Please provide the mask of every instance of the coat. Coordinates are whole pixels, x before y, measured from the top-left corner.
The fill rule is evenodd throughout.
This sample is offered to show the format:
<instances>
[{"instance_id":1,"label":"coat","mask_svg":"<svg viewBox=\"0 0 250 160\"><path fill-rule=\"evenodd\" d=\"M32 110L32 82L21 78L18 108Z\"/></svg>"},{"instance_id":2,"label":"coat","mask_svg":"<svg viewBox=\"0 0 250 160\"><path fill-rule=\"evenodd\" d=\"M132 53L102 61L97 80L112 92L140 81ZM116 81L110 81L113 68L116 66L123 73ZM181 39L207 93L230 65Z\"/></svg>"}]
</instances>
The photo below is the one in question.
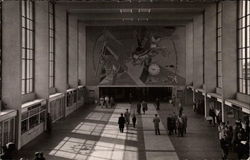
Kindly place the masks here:
<instances>
[{"instance_id":1,"label":"coat","mask_svg":"<svg viewBox=\"0 0 250 160\"><path fill-rule=\"evenodd\" d=\"M119 117L119 120L118 121L119 127L124 127L125 122L125 118L123 117Z\"/></svg>"},{"instance_id":2,"label":"coat","mask_svg":"<svg viewBox=\"0 0 250 160\"><path fill-rule=\"evenodd\" d=\"M158 130L160 121L159 117L155 117L153 120L154 126L156 130L157 128Z\"/></svg>"}]
</instances>

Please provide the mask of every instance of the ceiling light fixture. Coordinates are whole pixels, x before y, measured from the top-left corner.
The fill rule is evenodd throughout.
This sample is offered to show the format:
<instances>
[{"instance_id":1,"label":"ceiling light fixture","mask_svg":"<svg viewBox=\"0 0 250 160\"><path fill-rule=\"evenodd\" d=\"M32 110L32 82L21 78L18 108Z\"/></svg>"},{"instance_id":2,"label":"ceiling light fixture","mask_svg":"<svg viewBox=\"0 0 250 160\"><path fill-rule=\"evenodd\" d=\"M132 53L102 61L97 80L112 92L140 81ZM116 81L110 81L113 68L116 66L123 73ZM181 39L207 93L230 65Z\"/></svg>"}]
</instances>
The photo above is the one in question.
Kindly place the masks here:
<instances>
[{"instance_id":1,"label":"ceiling light fixture","mask_svg":"<svg viewBox=\"0 0 250 160\"><path fill-rule=\"evenodd\" d=\"M138 13L151 13L151 9L147 8L139 8L138 11Z\"/></svg>"},{"instance_id":2,"label":"ceiling light fixture","mask_svg":"<svg viewBox=\"0 0 250 160\"><path fill-rule=\"evenodd\" d=\"M122 14L123 13L133 13L133 10L131 9L120 9L120 13Z\"/></svg>"},{"instance_id":3,"label":"ceiling light fixture","mask_svg":"<svg viewBox=\"0 0 250 160\"><path fill-rule=\"evenodd\" d=\"M149 21L149 19L147 18L139 18L136 20L141 21Z\"/></svg>"},{"instance_id":4,"label":"ceiling light fixture","mask_svg":"<svg viewBox=\"0 0 250 160\"><path fill-rule=\"evenodd\" d=\"M135 19L131 18L122 18L122 21L133 21Z\"/></svg>"}]
</instances>

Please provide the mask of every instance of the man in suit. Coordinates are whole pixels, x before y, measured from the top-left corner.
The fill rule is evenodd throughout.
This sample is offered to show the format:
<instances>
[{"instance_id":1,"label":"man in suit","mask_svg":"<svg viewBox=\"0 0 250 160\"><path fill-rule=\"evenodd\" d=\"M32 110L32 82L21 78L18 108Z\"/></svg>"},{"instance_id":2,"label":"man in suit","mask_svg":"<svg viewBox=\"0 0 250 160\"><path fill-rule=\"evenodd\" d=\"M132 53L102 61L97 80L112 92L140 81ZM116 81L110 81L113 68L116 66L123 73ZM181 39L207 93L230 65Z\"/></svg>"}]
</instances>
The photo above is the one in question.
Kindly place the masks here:
<instances>
[{"instance_id":1,"label":"man in suit","mask_svg":"<svg viewBox=\"0 0 250 160\"><path fill-rule=\"evenodd\" d=\"M120 116L118 121L119 127L120 132L123 133L125 121L125 119L123 115L123 113L121 113L121 116Z\"/></svg>"}]
</instances>

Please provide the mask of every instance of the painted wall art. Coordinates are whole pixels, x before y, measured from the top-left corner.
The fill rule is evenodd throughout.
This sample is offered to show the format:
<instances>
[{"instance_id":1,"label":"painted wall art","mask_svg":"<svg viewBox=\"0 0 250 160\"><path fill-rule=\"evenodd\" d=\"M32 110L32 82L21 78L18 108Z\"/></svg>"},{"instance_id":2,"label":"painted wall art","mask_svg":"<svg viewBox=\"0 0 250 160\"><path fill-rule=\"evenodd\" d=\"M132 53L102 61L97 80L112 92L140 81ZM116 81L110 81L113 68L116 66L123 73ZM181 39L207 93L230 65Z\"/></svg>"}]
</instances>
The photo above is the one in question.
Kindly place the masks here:
<instances>
[{"instance_id":1,"label":"painted wall art","mask_svg":"<svg viewBox=\"0 0 250 160\"><path fill-rule=\"evenodd\" d=\"M179 68L181 61L177 59L184 57L179 54L185 54L183 50L179 48L182 39L181 35L175 34L177 29L174 27L163 27L155 26L157 27L133 26L123 26L121 27L87 27L87 54L88 58L87 67L87 83L106 86L113 85L135 85L139 86L156 85L176 85L185 83L185 79Z\"/></svg>"}]
</instances>

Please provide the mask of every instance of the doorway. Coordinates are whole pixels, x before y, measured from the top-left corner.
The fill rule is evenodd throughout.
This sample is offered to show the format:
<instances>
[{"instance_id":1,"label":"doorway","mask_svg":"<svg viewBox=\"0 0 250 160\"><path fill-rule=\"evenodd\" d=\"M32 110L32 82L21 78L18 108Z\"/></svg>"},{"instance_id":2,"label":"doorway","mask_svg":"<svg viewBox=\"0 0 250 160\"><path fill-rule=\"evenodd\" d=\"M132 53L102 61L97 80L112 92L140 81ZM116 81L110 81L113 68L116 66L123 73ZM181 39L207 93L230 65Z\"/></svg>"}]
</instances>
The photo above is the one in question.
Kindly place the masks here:
<instances>
[{"instance_id":1,"label":"doorway","mask_svg":"<svg viewBox=\"0 0 250 160\"><path fill-rule=\"evenodd\" d=\"M140 101L145 100L149 102L155 101L156 98L158 98L162 101L163 101L167 102L172 96L172 87L99 87L99 95L102 96L113 96L117 102L128 102L131 96L132 99L130 100L135 101Z\"/></svg>"}]
</instances>

